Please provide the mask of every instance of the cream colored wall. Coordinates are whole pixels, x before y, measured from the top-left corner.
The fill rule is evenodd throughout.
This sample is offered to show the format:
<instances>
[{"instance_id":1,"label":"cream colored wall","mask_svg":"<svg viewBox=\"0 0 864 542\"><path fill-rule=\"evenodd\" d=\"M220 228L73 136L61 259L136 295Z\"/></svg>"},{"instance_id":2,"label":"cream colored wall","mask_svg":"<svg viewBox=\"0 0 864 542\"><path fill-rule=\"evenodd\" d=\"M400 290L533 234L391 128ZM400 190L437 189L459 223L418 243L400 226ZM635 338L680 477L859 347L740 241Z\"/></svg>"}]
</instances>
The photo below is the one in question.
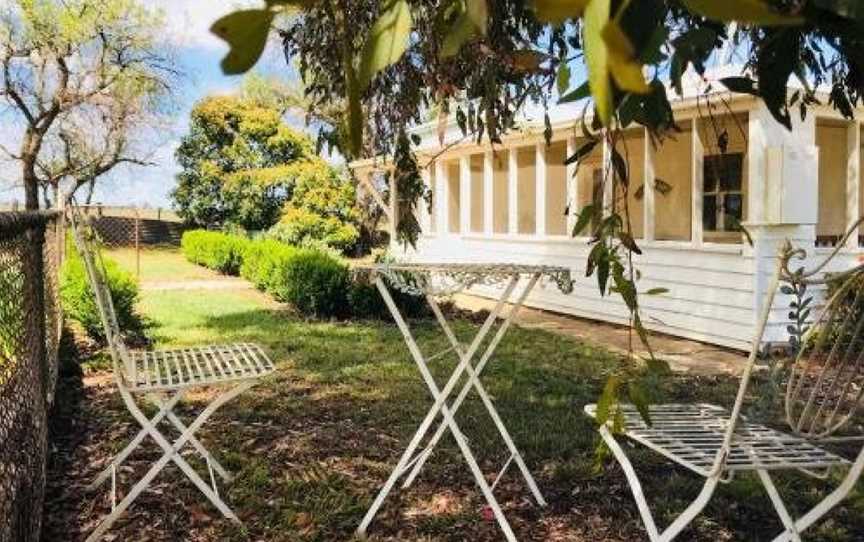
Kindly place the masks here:
<instances>
[{"instance_id":1,"label":"cream colored wall","mask_svg":"<svg viewBox=\"0 0 864 542\"><path fill-rule=\"evenodd\" d=\"M508 170L509 151L505 149L498 150L493 153L493 232L503 234L508 232L509 209Z\"/></svg>"},{"instance_id":2,"label":"cream colored wall","mask_svg":"<svg viewBox=\"0 0 864 542\"><path fill-rule=\"evenodd\" d=\"M567 222L565 213L567 202L567 172L564 163L566 159L566 141L552 143L546 150L547 174L546 197L546 233L550 235L565 235Z\"/></svg>"},{"instance_id":3,"label":"cream colored wall","mask_svg":"<svg viewBox=\"0 0 864 542\"><path fill-rule=\"evenodd\" d=\"M861 127L859 139L861 143L859 154L859 216L864 216L864 127ZM864 230L860 230L859 235L864 235Z\"/></svg>"},{"instance_id":4,"label":"cream colored wall","mask_svg":"<svg viewBox=\"0 0 864 542\"><path fill-rule=\"evenodd\" d=\"M536 230L536 150L535 146L517 148L518 183L517 181L518 213L517 232L521 234L534 234Z\"/></svg>"},{"instance_id":5,"label":"cream colored wall","mask_svg":"<svg viewBox=\"0 0 864 542\"><path fill-rule=\"evenodd\" d=\"M691 240L692 188L692 132L683 125L684 131L666 139L655 152L655 176L672 187L666 195L655 189L655 238L659 240Z\"/></svg>"},{"instance_id":6,"label":"cream colored wall","mask_svg":"<svg viewBox=\"0 0 864 542\"><path fill-rule=\"evenodd\" d=\"M577 189L577 208L572 211L578 214L585 208L584 207L592 203L593 192L594 188L594 171L602 168L602 157L603 155L602 144L597 144L588 156L584 157L578 166L576 175ZM576 140L575 149L580 149L587 141L581 138ZM590 232L583 231L581 235L590 235Z\"/></svg>"},{"instance_id":7,"label":"cream colored wall","mask_svg":"<svg viewBox=\"0 0 864 542\"><path fill-rule=\"evenodd\" d=\"M847 129L844 125L817 121L816 132L816 144L819 149L819 201L818 222L816 230L818 236L842 236L846 229L846 220L845 216L846 200L847 145L846 141Z\"/></svg>"},{"instance_id":8,"label":"cream colored wall","mask_svg":"<svg viewBox=\"0 0 864 542\"><path fill-rule=\"evenodd\" d=\"M446 163L447 177L448 213L448 231L451 233L457 233L461 231L461 225L460 221L461 213L460 169L458 160L451 160Z\"/></svg>"},{"instance_id":9,"label":"cream colored wall","mask_svg":"<svg viewBox=\"0 0 864 542\"><path fill-rule=\"evenodd\" d=\"M484 154L473 154L470 158L471 207L470 216L470 231L475 232L482 233L484 229Z\"/></svg>"},{"instance_id":10,"label":"cream colored wall","mask_svg":"<svg viewBox=\"0 0 864 542\"><path fill-rule=\"evenodd\" d=\"M635 238L643 238L644 224L643 220L644 212L644 196L638 197L639 189L643 184L644 160L644 146L645 142L642 129L627 131L622 139L616 142L615 148L627 163L628 186L626 190L627 194L627 208L630 219L631 235ZM624 197L625 187L619 183L614 205L623 215L624 209Z\"/></svg>"}]
</instances>

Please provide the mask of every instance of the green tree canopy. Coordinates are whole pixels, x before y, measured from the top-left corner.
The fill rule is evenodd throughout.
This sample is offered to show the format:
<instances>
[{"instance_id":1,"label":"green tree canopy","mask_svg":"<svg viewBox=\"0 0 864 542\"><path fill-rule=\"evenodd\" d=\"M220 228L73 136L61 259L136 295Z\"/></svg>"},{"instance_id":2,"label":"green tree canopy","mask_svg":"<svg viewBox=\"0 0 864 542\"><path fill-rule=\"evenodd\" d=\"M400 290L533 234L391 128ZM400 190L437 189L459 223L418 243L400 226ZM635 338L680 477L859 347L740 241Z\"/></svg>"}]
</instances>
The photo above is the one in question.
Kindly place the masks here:
<instances>
[{"instance_id":1,"label":"green tree canopy","mask_svg":"<svg viewBox=\"0 0 864 542\"><path fill-rule=\"evenodd\" d=\"M312 143L307 136L292 129L283 122L280 110L234 96L206 97L192 109L189 133L182 138L176 157L182 169L172 197L179 214L192 224L204 227L233 225L252 230L267 229L278 221L283 206L290 197L296 177L303 174L304 166L317 167Z\"/></svg>"},{"instance_id":2,"label":"green tree canopy","mask_svg":"<svg viewBox=\"0 0 864 542\"><path fill-rule=\"evenodd\" d=\"M209 97L196 104L192 112L189 132L182 140L175 156L182 168L172 197L179 214L192 224L203 227L237 226L247 230L267 230L279 222L275 234L294 244L308 244L313 239L339 249L348 249L357 238L354 187L325 161L316 155L313 143L306 135L288 126L282 118L285 108L267 92L268 99L261 100L261 92L236 96Z\"/></svg>"}]
</instances>

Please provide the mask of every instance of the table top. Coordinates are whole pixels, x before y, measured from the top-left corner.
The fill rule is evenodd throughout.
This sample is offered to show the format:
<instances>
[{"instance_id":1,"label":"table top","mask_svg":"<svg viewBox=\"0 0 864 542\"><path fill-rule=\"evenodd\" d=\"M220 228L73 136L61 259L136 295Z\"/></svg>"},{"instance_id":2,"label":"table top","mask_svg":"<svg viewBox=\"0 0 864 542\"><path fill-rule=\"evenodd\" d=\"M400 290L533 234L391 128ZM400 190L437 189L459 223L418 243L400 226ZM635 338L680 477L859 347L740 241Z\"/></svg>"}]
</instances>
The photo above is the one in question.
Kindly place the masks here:
<instances>
[{"instance_id":1,"label":"table top","mask_svg":"<svg viewBox=\"0 0 864 542\"><path fill-rule=\"evenodd\" d=\"M539 275L540 279L554 282L562 293L569 294L574 289L569 268L559 266L504 263L413 262L388 262L390 263L364 264L355 267L355 272L368 272L371 278L377 275L387 279L391 286L406 293L419 294L448 295L453 294L475 285L493 285L507 281L515 276L524 277Z\"/></svg>"}]
</instances>

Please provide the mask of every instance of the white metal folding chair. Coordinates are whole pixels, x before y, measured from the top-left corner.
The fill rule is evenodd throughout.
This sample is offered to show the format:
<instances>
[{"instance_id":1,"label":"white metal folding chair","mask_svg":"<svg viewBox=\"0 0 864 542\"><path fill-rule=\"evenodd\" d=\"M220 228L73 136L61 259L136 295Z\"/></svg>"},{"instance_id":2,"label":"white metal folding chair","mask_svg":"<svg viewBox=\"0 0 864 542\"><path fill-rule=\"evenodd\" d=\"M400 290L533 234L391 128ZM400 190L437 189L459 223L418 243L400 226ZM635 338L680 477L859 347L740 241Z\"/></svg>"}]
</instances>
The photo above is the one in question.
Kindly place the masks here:
<instances>
[{"instance_id":1,"label":"white metal folding chair","mask_svg":"<svg viewBox=\"0 0 864 542\"><path fill-rule=\"evenodd\" d=\"M219 407L255 385L259 379L273 371L273 364L258 344L243 343L194 347L153 351L127 351L119 326L94 230L80 211L72 205L69 210L71 230L95 297L112 360L114 378L124 403L141 428L136 436L111 462L87 489L94 490L111 478L112 511L87 538L88 542L99 540L117 519L148 486L169 462L173 462L227 519L240 521L220 496L214 473L228 483L232 476L206 449L194 434ZM148 435L163 449L163 454L118 504L116 497L116 474L118 466L141 444ZM172 410L192 388L219 387L228 388L216 396L199 414L191 424L186 425ZM201 455L207 464L210 484L206 483L180 454L181 449L188 443ZM134 399L136 395L146 395L159 410L152 418L146 417ZM172 443L157 427L162 421L167 421L181 433Z\"/></svg>"},{"instance_id":2,"label":"white metal folding chair","mask_svg":"<svg viewBox=\"0 0 864 542\"><path fill-rule=\"evenodd\" d=\"M700 404L671 404L650 406L651 425L646 424L633 406L621 405L614 414L623 426L623 434L704 478L703 488L693 502L664 530L658 529L633 466L608 425L599 426L599 433L621 466L629 483L651 541L671 541L685 529L706 506L720 482L729 481L736 472L754 471L763 485L784 529L774 541L800 541L802 532L828 513L852 491L864 468L864 447L851 461L825 448L828 443L862 441L862 435L839 435L860 408L864 394L864 265L830 277L820 273L838 250L814 270L789 271L790 258L807 256L802 250L794 250L786 243L760 314L759 324L731 413L719 406ZM741 412L755 362L777 290L785 283L795 288L803 284L825 284L830 280L834 291L805 335L796 358L789 363L784 408L790 432L781 432L743 418ZM820 502L801 517L793 518L769 473L773 471L794 470L825 479L833 469L845 469L846 473L839 485ZM584 409L589 416L596 417L597 405L589 405Z\"/></svg>"}]
</instances>

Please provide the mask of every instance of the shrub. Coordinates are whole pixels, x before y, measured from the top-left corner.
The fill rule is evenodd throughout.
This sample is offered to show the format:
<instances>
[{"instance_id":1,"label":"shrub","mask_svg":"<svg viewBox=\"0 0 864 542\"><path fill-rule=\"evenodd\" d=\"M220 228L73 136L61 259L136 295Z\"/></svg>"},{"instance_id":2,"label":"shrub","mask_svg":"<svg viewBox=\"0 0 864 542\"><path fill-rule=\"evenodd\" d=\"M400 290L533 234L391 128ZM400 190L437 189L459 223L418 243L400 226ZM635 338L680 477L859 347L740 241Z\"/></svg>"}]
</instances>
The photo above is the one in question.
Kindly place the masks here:
<instances>
[{"instance_id":1,"label":"shrub","mask_svg":"<svg viewBox=\"0 0 864 542\"><path fill-rule=\"evenodd\" d=\"M185 256L189 261L226 274L234 275L238 273L243 260L243 253L249 241L240 236L205 230L192 230L184 233L181 240L181 248Z\"/></svg>"},{"instance_id":2,"label":"shrub","mask_svg":"<svg viewBox=\"0 0 864 542\"><path fill-rule=\"evenodd\" d=\"M359 237L359 232L353 224L344 222L335 216L323 216L304 208L289 207L285 212L280 222L272 227L267 234L272 237L286 243L301 247L320 246L343 252L347 251L355 245Z\"/></svg>"},{"instance_id":3,"label":"shrub","mask_svg":"<svg viewBox=\"0 0 864 542\"><path fill-rule=\"evenodd\" d=\"M258 239L248 243L243 255L243 262L240 268L241 276L255 285L259 290L272 291L279 281L280 271L286 267L288 260L296 254L297 249L291 246L272 239Z\"/></svg>"},{"instance_id":4,"label":"shrub","mask_svg":"<svg viewBox=\"0 0 864 542\"><path fill-rule=\"evenodd\" d=\"M65 315L79 322L90 337L103 342L105 335L95 298L82 260L74 244L67 241L67 256L61 269L60 280L60 296ZM123 270L112 260L103 257L108 286L121 331L125 333L137 333L141 331L141 322L134 309L139 293L137 281L131 274Z\"/></svg>"},{"instance_id":5,"label":"shrub","mask_svg":"<svg viewBox=\"0 0 864 542\"><path fill-rule=\"evenodd\" d=\"M350 286L348 297L351 312L355 317L360 318L390 320L392 316L375 284L362 279L355 279ZM424 316L428 313L428 308L422 296L408 294L391 287L389 291L395 303L400 310L403 317L410 318Z\"/></svg>"},{"instance_id":6,"label":"shrub","mask_svg":"<svg viewBox=\"0 0 864 542\"><path fill-rule=\"evenodd\" d=\"M307 249L299 249L287 262L286 266L282 268L272 292L277 299L290 303L302 314L319 317L347 316L347 294L349 282L349 273L346 265L329 255L319 251Z\"/></svg>"}]
</instances>

